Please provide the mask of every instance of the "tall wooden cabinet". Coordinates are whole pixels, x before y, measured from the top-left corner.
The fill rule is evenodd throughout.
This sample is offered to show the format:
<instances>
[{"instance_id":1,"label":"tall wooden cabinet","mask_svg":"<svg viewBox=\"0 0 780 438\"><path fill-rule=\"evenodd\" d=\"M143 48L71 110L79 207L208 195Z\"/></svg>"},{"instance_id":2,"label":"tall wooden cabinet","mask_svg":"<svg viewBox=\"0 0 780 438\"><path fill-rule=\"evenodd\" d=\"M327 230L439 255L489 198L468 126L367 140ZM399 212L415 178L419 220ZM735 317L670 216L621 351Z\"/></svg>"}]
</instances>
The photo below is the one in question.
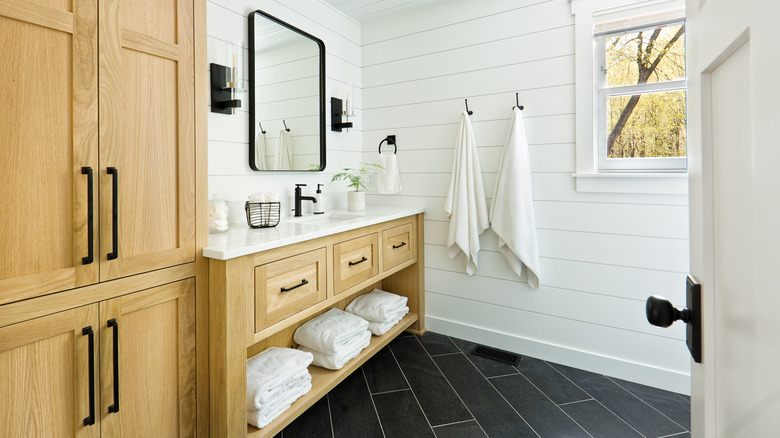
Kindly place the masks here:
<instances>
[{"instance_id":1,"label":"tall wooden cabinet","mask_svg":"<svg viewBox=\"0 0 780 438\"><path fill-rule=\"evenodd\" d=\"M207 321L207 265L199 251L208 238L205 223L206 183L205 100L205 0L0 0L0 206L0 378L0 437L57 436L98 437L193 436L207 425L195 412L209 410L200 400L207 400L207 385L196 376L207 372L207 339L195 329ZM92 402L95 411L94 424L86 424ZM117 393L120 409L112 409Z\"/></svg>"}]
</instances>

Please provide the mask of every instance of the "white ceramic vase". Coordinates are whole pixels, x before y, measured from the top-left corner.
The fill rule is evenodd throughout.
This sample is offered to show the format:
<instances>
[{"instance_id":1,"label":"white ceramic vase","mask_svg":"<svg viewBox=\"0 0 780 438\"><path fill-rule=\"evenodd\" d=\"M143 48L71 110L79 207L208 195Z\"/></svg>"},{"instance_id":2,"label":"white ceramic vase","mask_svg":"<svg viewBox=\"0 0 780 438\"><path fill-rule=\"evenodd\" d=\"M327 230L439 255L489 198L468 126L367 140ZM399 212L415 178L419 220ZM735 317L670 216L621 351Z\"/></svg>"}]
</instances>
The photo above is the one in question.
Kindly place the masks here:
<instances>
[{"instance_id":1,"label":"white ceramic vase","mask_svg":"<svg viewBox=\"0 0 780 438\"><path fill-rule=\"evenodd\" d=\"M365 192L361 191L348 191L348 211L365 211Z\"/></svg>"}]
</instances>

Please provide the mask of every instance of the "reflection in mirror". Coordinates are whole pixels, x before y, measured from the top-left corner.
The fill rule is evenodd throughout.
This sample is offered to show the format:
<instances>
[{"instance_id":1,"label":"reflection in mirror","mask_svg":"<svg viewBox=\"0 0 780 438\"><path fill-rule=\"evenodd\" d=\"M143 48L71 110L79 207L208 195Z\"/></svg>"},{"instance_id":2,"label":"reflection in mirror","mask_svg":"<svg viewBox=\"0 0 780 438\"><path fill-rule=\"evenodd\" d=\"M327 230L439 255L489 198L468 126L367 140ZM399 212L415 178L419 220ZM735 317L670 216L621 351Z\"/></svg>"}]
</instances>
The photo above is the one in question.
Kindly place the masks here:
<instances>
[{"instance_id":1,"label":"reflection in mirror","mask_svg":"<svg viewBox=\"0 0 780 438\"><path fill-rule=\"evenodd\" d=\"M262 11L258 10L249 14L249 86L250 130L249 165L254 170L294 170L325 170L325 48L321 40Z\"/></svg>"}]
</instances>

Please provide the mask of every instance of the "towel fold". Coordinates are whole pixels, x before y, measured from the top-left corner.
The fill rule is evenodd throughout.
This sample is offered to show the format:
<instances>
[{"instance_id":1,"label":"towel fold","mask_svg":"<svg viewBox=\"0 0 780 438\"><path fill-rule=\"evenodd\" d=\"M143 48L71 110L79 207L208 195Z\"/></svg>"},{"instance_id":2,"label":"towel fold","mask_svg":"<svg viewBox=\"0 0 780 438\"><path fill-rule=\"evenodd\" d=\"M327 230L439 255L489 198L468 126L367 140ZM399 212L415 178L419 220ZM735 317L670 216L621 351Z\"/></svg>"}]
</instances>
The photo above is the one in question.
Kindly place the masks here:
<instances>
[{"instance_id":1,"label":"towel fold","mask_svg":"<svg viewBox=\"0 0 780 438\"><path fill-rule=\"evenodd\" d=\"M292 138L289 132L285 129L281 129L277 141L273 170L288 170L292 169Z\"/></svg>"},{"instance_id":2,"label":"towel fold","mask_svg":"<svg viewBox=\"0 0 780 438\"><path fill-rule=\"evenodd\" d=\"M478 254L480 247L479 236L489 225L481 171L477 151L477 147L468 113L464 111L461 115L458 140L456 145L450 187L445 205L445 209L449 216L449 230L447 244L449 257L453 258L461 251L467 256L466 272L471 276L476 272L478 263Z\"/></svg>"},{"instance_id":3,"label":"towel fold","mask_svg":"<svg viewBox=\"0 0 780 438\"><path fill-rule=\"evenodd\" d=\"M356 298L346 307L346 311L369 321L383 322L387 322L393 319L399 311L405 307L408 300L407 297L398 295L375 288L370 292Z\"/></svg>"},{"instance_id":4,"label":"towel fold","mask_svg":"<svg viewBox=\"0 0 780 438\"><path fill-rule=\"evenodd\" d=\"M256 409L258 410L267 408L271 405L276 404L280 399L285 397L288 393L306 385L306 384L311 382L312 378L307 368L305 369L294 375L288 380L279 385L261 393L253 399L253 404L247 405L247 409Z\"/></svg>"},{"instance_id":5,"label":"towel fold","mask_svg":"<svg viewBox=\"0 0 780 438\"><path fill-rule=\"evenodd\" d=\"M409 312L409 308L405 306L403 309L391 317L388 321L384 322L376 321L369 321L369 331L374 335L379 336L383 335L399 322Z\"/></svg>"},{"instance_id":6,"label":"towel fold","mask_svg":"<svg viewBox=\"0 0 780 438\"><path fill-rule=\"evenodd\" d=\"M370 344L371 332L367 330L354 337L335 354L326 354L312 349L302 345L298 347L302 351L311 353L313 356L313 365L332 370L339 370L348 362L354 358L364 349Z\"/></svg>"},{"instance_id":7,"label":"towel fold","mask_svg":"<svg viewBox=\"0 0 780 438\"><path fill-rule=\"evenodd\" d=\"M514 108L512 123L503 152L494 191L490 213L490 219L493 230L498 236L499 249L504 255L515 272L521 277L524 268L528 269L528 284L534 289L538 289L540 268L534 213L531 168L525 129L521 110Z\"/></svg>"},{"instance_id":8,"label":"towel fold","mask_svg":"<svg viewBox=\"0 0 780 438\"><path fill-rule=\"evenodd\" d=\"M383 154L379 153L379 165L383 167L378 170L377 181L377 185L378 193L383 194L392 194L400 192L402 188L400 173L398 166L396 154Z\"/></svg>"},{"instance_id":9,"label":"towel fold","mask_svg":"<svg viewBox=\"0 0 780 438\"><path fill-rule=\"evenodd\" d=\"M267 170L266 161L266 142L265 135L260 129L256 135L255 144L255 165L258 170Z\"/></svg>"},{"instance_id":10,"label":"towel fold","mask_svg":"<svg viewBox=\"0 0 780 438\"><path fill-rule=\"evenodd\" d=\"M271 347L247 360L247 406L256 406L271 392L286 384L293 377L302 371L306 371L308 366L312 363L313 355L295 349Z\"/></svg>"},{"instance_id":11,"label":"towel fold","mask_svg":"<svg viewBox=\"0 0 780 438\"><path fill-rule=\"evenodd\" d=\"M365 319L333 307L328 311L310 320L299 327L294 334L294 341L298 344L313 350L330 355L335 355L341 352L342 348L356 336L367 330L368 323Z\"/></svg>"},{"instance_id":12,"label":"towel fold","mask_svg":"<svg viewBox=\"0 0 780 438\"><path fill-rule=\"evenodd\" d=\"M252 425L258 428L263 428L269 424L291 406L296 400L310 391L312 387L311 382L294 390L287 394L275 404L269 406L263 409L258 410L250 409L247 410L247 422Z\"/></svg>"}]
</instances>

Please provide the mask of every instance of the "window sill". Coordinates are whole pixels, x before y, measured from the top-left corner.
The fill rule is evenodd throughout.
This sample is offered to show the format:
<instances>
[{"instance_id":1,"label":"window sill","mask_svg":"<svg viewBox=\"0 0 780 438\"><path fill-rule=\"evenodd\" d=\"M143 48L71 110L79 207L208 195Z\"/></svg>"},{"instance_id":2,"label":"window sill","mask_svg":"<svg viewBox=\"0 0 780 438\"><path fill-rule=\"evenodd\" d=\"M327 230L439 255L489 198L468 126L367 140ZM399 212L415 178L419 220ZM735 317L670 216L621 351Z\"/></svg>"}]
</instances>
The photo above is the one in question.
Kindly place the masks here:
<instances>
[{"instance_id":1,"label":"window sill","mask_svg":"<svg viewBox=\"0 0 780 438\"><path fill-rule=\"evenodd\" d=\"M668 173L577 173L571 174L576 180L576 192L613 193L656 194L688 195L688 183L687 172Z\"/></svg>"}]
</instances>

